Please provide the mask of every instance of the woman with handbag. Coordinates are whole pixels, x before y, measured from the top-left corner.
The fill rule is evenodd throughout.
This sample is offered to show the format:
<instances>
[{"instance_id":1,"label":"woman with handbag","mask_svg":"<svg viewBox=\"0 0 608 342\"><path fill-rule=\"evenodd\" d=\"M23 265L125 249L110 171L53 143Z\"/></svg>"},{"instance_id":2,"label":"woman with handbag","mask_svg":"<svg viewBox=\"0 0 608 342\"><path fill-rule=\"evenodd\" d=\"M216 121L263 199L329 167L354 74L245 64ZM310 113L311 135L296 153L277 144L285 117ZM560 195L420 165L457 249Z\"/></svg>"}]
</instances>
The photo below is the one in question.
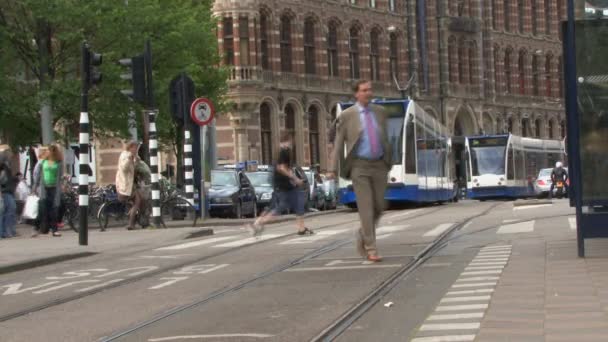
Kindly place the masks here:
<instances>
[{"instance_id":1,"label":"woman with handbag","mask_svg":"<svg viewBox=\"0 0 608 342\"><path fill-rule=\"evenodd\" d=\"M63 177L63 155L59 146L50 144L46 158L41 157L35 168L34 172L32 192L40 198L39 213L39 221L40 225L39 230L44 233L51 231L53 236L57 237L62 235L58 231L57 227L58 217L61 195L61 184ZM33 236L38 235L36 231Z\"/></svg>"}]
</instances>

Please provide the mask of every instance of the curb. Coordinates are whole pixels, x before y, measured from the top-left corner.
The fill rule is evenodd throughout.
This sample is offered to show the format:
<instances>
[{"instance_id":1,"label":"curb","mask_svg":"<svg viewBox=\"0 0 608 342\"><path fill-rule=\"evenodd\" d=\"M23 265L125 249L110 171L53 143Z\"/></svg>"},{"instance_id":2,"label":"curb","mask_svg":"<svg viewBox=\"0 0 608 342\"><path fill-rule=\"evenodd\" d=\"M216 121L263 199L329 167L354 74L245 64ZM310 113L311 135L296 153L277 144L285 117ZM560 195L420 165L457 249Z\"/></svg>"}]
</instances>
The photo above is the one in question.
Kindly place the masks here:
<instances>
[{"instance_id":1,"label":"curb","mask_svg":"<svg viewBox=\"0 0 608 342\"><path fill-rule=\"evenodd\" d=\"M553 204L553 202L549 200L528 200L524 201L515 201L513 204L514 207L518 207L529 206L538 205Z\"/></svg>"},{"instance_id":2,"label":"curb","mask_svg":"<svg viewBox=\"0 0 608 342\"><path fill-rule=\"evenodd\" d=\"M20 262L4 266L0 266L0 275L39 267L75 259L92 256L99 253L93 252L80 252L78 253L74 253L49 257L39 259L29 260L24 262Z\"/></svg>"}]
</instances>

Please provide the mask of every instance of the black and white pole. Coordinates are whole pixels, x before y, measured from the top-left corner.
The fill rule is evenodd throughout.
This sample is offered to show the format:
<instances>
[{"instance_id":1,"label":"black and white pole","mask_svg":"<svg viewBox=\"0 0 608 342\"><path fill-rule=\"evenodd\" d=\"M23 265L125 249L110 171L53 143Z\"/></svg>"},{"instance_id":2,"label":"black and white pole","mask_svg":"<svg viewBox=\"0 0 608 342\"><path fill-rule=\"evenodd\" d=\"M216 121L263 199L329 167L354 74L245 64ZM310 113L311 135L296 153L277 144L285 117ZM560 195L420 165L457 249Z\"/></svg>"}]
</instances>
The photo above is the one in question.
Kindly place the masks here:
<instances>
[{"instance_id":1,"label":"black and white pole","mask_svg":"<svg viewBox=\"0 0 608 342\"><path fill-rule=\"evenodd\" d=\"M185 187L186 199L190 204L194 205L194 188L193 165L193 149L191 135L191 130L185 130L184 135L185 138L184 143L184 161Z\"/></svg>"},{"instance_id":2,"label":"black and white pole","mask_svg":"<svg viewBox=\"0 0 608 342\"><path fill-rule=\"evenodd\" d=\"M79 169L78 186L79 220L79 245L88 245L88 207L89 199L88 195L89 191L88 188L89 182L88 178L89 172L89 146L90 142L89 131L88 98L88 94L90 83L90 55L88 43L83 42L81 48L82 52L81 69L82 74L81 103L81 112L79 122Z\"/></svg>"},{"instance_id":3,"label":"black and white pole","mask_svg":"<svg viewBox=\"0 0 608 342\"><path fill-rule=\"evenodd\" d=\"M158 147L157 132L155 120L156 116L156 112L152 110L148 111L149 125L149 151L150 159L152 200L152 213L154 226L158 228L161 226L161 211L159 178Z\"/></svg>"}]
</instances>

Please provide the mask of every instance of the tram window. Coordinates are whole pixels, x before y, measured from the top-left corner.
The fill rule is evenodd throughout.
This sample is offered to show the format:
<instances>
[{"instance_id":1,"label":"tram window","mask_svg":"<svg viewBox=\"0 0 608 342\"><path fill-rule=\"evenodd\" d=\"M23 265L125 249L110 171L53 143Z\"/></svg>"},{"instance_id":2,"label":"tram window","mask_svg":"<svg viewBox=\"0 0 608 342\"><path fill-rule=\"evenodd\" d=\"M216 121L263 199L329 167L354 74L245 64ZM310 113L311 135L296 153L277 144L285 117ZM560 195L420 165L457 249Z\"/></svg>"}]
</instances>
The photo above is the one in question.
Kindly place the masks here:
<instances>
[{"instance_id":1,"label":"tram window","mask_svg":"<svg viewBox=\"0 0 608 342\"><path fill-rule=\"evenodd\" d=\"M512 146L509 146L508 152L507 169L507 179L509 180L513 180L515 179L514 168L514 152Z\"/></svg>"},{"instance_id":2,"label":"tram window","mask_svg":"<svg viewBox=\"0 0 608 342\"><path fill-rule=\"evenodd\" d=\"M524 178L524 156L522 151L516 151L515 154L515 179L520 180Z\"/></svg>"},{"instance_id":3,"label":"tram window","mask_svg":"<svg viewBox=\"0 0 608 342\"><path fill-rule=\"evenodd\" d=\"M414 132L414 123L413 118L414 117L410 116L406 128L406 148L405 169L406 173L411 174L416 174L416 142Z\"/></svg>"},{"instance_id":4,"label":"tram window","mask_svg":"<svg viewBox=\"0 0 608 342\"><path fill-rule=\"evenodd\" d=\"M505 175L505 168L504 161L506 146L506 139L498 138L485 138L481 139L471 139L470 141L472 176L479 176L484 174Z\"/></svg>"},{"instance_id":5,"label":"tram window","mask_svg":"<svg viewBox=\"0 0 608 342\"><path fill-rule=\"evenodd\" d=\"M399 113L399 116L393 116L389 117L386 124L387 126L387 138L391 147L392 151L392 161L393 165L399 165L402 163L403 155L403 142L404 118L402 113Z\"/></svg>"}]
</instances>

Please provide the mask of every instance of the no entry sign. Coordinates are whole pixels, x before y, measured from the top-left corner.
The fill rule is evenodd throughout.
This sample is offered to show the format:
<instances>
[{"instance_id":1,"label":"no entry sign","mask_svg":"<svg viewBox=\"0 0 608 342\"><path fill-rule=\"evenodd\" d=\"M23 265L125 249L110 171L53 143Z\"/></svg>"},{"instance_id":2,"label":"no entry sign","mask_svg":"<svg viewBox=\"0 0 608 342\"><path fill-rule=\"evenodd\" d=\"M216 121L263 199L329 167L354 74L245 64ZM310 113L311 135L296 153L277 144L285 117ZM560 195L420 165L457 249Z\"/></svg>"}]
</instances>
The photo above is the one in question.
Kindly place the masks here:
<instances>
[{"instance_id":1,"label":"no entry sign","mask_svg":"<svg viewBox=\"0 0 608 342\"><path fill-rule=\"evenodd\" d=\"M196 124L200 126L204 126L210 123L213 119L215 114L215 110L213 104L209 99L203 98L198 98L192 103L190 111L191 118Z\"/></svg>"}]
</instances>

